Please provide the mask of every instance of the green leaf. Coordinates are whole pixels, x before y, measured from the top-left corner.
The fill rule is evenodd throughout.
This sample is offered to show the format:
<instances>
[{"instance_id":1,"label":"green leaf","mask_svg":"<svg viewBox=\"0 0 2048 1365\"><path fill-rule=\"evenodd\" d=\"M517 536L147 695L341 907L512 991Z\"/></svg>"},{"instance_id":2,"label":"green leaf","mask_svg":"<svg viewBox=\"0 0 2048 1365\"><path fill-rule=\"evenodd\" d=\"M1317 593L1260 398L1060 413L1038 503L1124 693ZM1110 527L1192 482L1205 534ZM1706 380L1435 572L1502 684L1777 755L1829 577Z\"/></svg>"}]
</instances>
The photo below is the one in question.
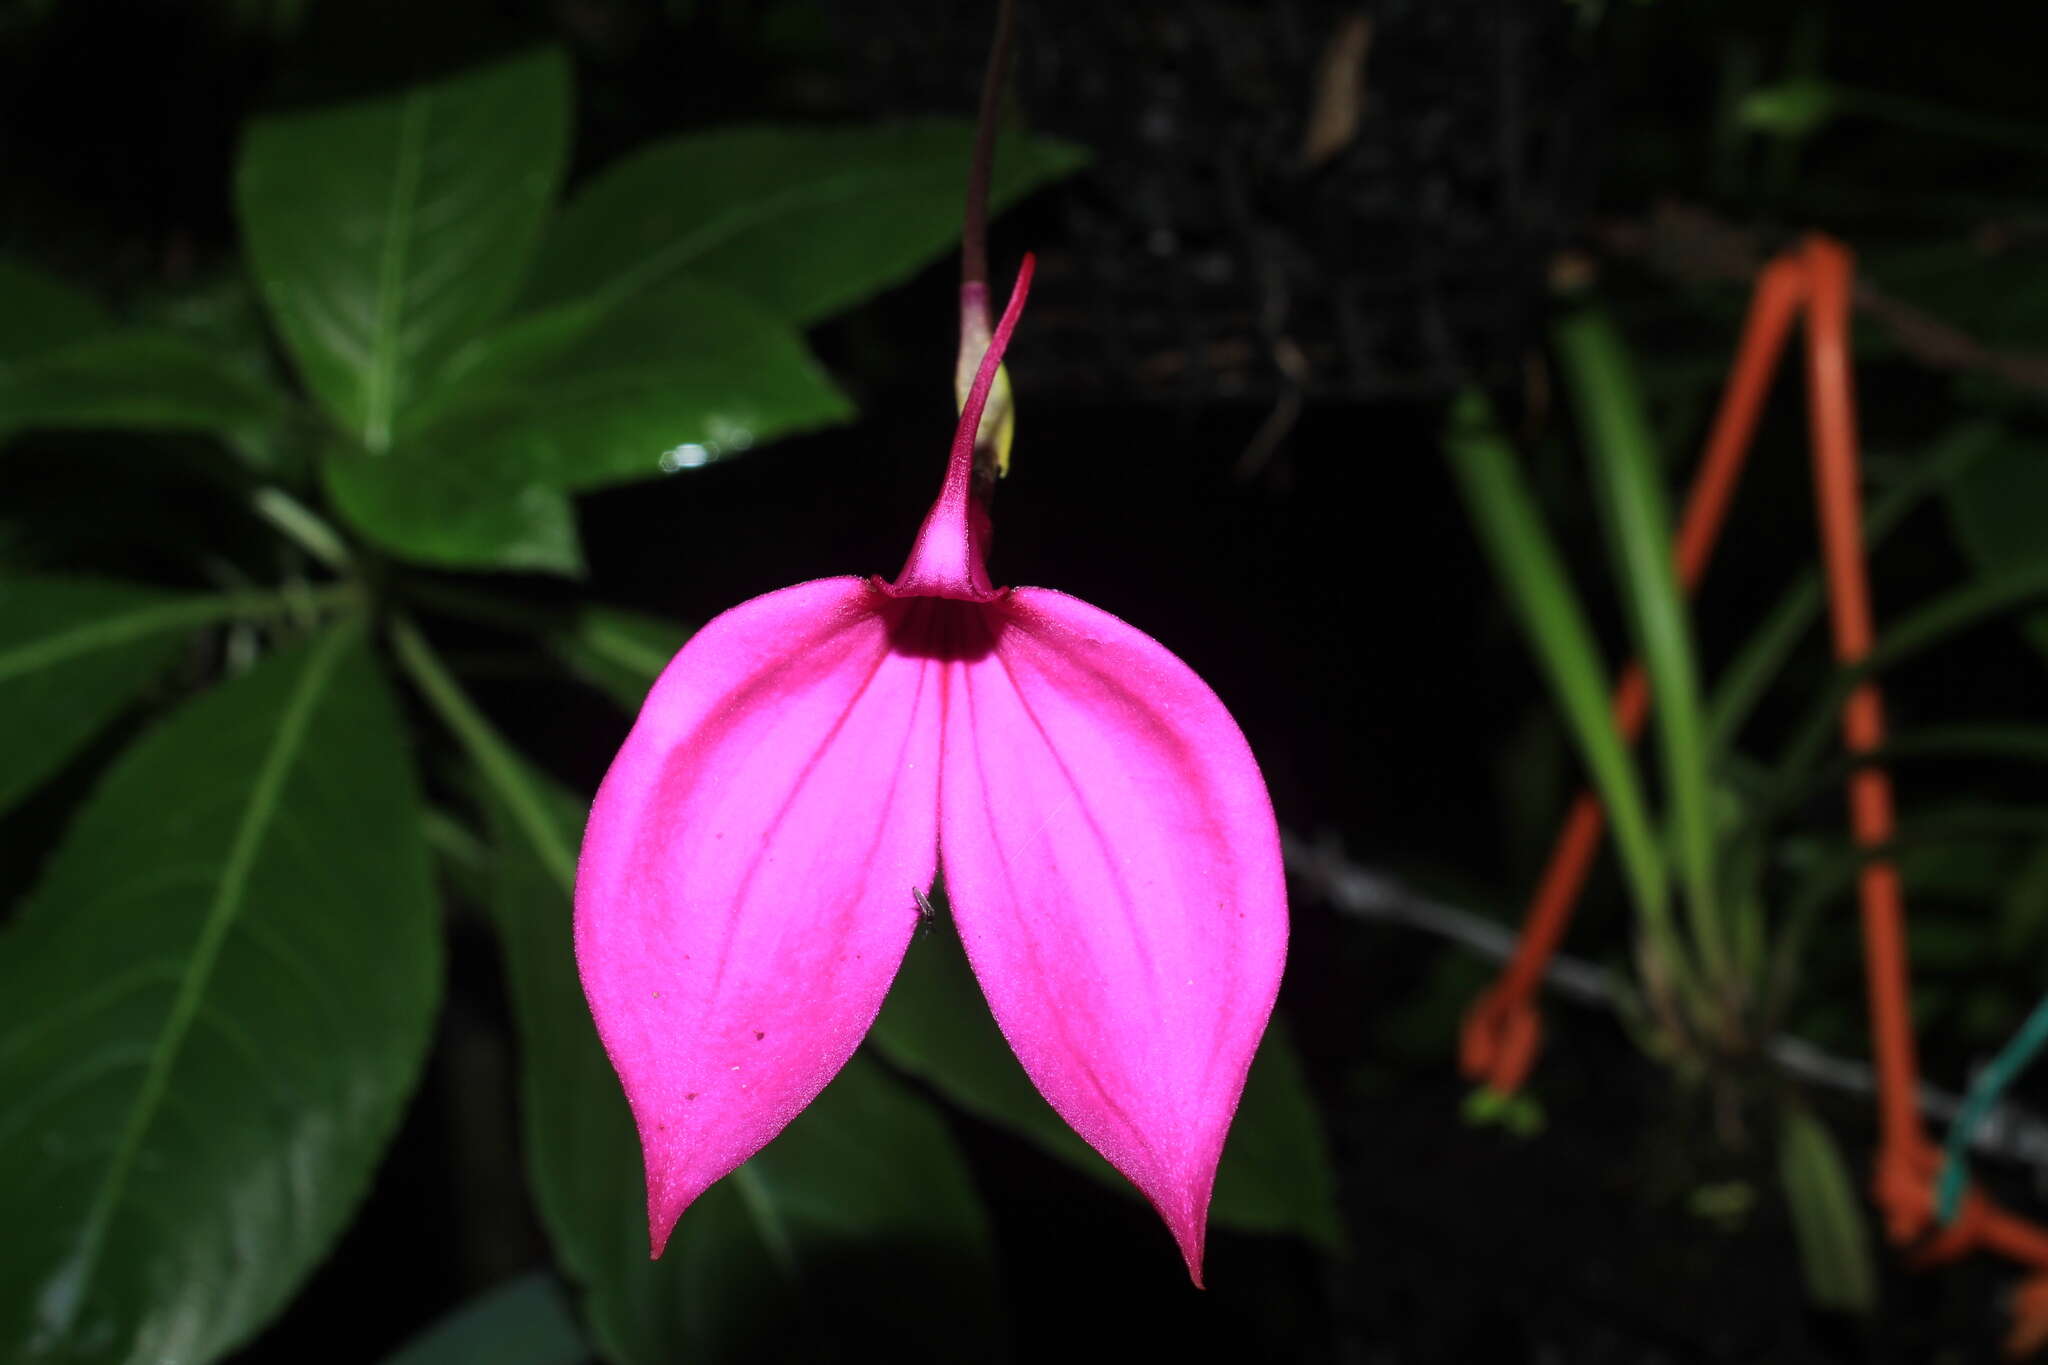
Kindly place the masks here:
<instances>
[{"instance_id":1,"label":"green leaf","mask_svg":"<svg viewBox=\"0 0 2048 1365\"><path fill-rule=\"evenodd\" d=\"M342 584L287 594L177 595L138 585L81 577L18 577L0 584L0 811L52 773L169 664L185 632L232 619L277 616L291 610L316 610L352 600L353 590Z\"/></svg>"},{"instance_id":2,"label":"green leaf","mask_svg":"<svg viewBox=\"0 0 2048 1365\"><path fill-rule=\"evenodd\" d=\"M2048 845L2042 845L2026 856L1998 899L1999 908L1995 951L2007 960L2033 953L2048 924Z\"/></svg>"},{"instance_id":3,"label":"green leaf","mask_svg":"<svg viewBox=\"0 0 2048 1365\"><path fill-rule=\"evenodd\" d=\"M1740 105L1739 118L1749 129L1768 134L1799 139L1812 136L1841 112L1842 101L1836 88L1825 80L1803 75L1781 84L1752 91Z\"/></svg>"},{"instance_id":4,"label":"green leaf","mask_svg":"<svg viewBox=\"0 0 2048 1365\"><path fill-rule=\"evenodd\" d=\"M925 119L850 129L800 126L731 128L659 141L613 164L582 188L550 231L527 298L535 305L554 305L594 296L626 298L684 272L748 295L780 319L806 326L878 293L957 245L973 128L966 120ZM991 202L999 207L1083 164L1086 154L1068 143L1010 136L999 143Z\"/></svg>"},{"instance_id":5,"label":"green leaf","mask_svg":"<svg viewBox=\"0 0 2048 1365\"><path fill-rule=\"evenodd\" d=\"M1788 1202L1809 1297L1821 1308L1866 1315L1876 1308L1876 1276L1868 1231L1861 1214L1854 1181L1829 1131L1803 1108L1787 1109L1780 1136L1779 1174Z\"/></svg>"},{"instance_id":6,"label":"green leaf","mask_svg":"<svg viewBox=\"0 0 2048 1365\"><path fill-rule=\"evenodd\" d=\"M2040 534L2044 513L2048 511L2048 444L2023 438L2006 427L1987 427L1980 436L1988 450L1967 475L1952 484L1947 498L1956 536L1972 562L1986 579L2002 579L2025 573L2048 570L2048 541ZM2048 655L2048 613L2029 616L2024 623L2025 632L2036 648Z\"/></svg>"},{"instance_id":7,"label":"green leaf","mask_svg":"<svg viewBox=\"0 0 2048 1365\"><path fill-rule=\"evenodd\" d=\"M408 449L416 429L422 442L442 448L463 447L469 459L502 479L545 488L576 489L651 477L732 455L780 435L846 420L854 410L826 378L796 333L738 294L694 280L674 279L618 302L575 304L520 320L466 349L449 368L446 389L399 438L399 456L419 457Z\"/></svg>"},{"instance_id":8,"label":"green leaf","mask_svg":"<svg viewBox=\"0 0 2048 1365\"><path fill-rule=\"evenodd\" d=\"M1715 685L1708 713L1710 741L1716 752L1726 752L1807 629L1817 620L1823 603L1818 570L1808 570L1799 576L1741 648ZM1874 552L1924 499L1964 476L1990 448L1988 425L1971 423L1946 433L1927 455L1915 462L1908 476L1873 501L1864 523L1865 553Z\"/></svg>"},{"instance_id":9,"label":"green leaf","mask_svg":"<svg viewBox=\"0 0 2048 1365\"><path fill-rule=\"evenodd\" d=\"M126 330L97 335L43 352L0 371L0 431L39 427L102 429L167 429L215 433L238 442L254 441L284 418L290 408L284 397L195 342L168 332Z\"/></svg>"},{"instance_id":10,"label":"green leaf","mask_svg":"<svg viewBox=\"0 0 2048 1365\"><path fill-rule=\"evenodd\" d=\"M911 1359L955 1360L959 1341L1001 1342L989 1230L962 1160L938 1114L859 1056L770 1147L701 1197L678 1226L661 1261L649 1261L639 1146L626 1103L590 1019L573 963L571 897L585 803L536 776L480 714L414 627L402 621L393 630L398 656L476 764L495 848L493 911L497 917L520 1035L527 1160L539 1210L565 1270L585 1287L587 1315L602 1356L625 1365L663 1365L671 1360L867 1359L856 1344L880 1339Z\"/></svg>"},{"instance_id":11,"label":"green leaf","mask_svg":"<svg viewBox=\"0 0 2048 1365\"><path fill-rule=\"evenodd\" d=\"M1674 565L1672 527L1644 399L1619 336L1603 317L1588 310L1557 327L1557 343L1579 421L1591 451L1594 477L1611 566L1648 680L1690 921L1704 962L1719 975L1732 969L1731 951L1714 884L1715 846L1704 718L1686 608Z\"/></svg>"},{"instance_id":12,"label":"green leaf","mask_svg":"<svg viewBox=\"0 0 2048 1365\"><path fill-rule=\"evenodd\" d=\"M401 720L355 625L341 625L188 702L129 750L87 802L0 950L0 1216L0 1357L18 1361L211 1361L246 1340L281 1309L345 1226L395 1128L427 1047L438 993L440 949L417 792Z\"/></svg>"},{"instance_id":13,"label":"green leaf","mask_svg":"<svg viewBox=\"0 0 2048 1365\"><path fill-rule=\"evenodd\" d=\"M528 1273L474 1297L385 1359L384 1365L580 1365L591 1355L557 1282L543 1273Z\"/></svg>"},{"instance_id":14,"label":"green leaf","mask_svg":"<svg viewBox=\"0 0 2048 1365\"><path fill-rule=\"evenodd\" d=\"M547 637L548 648L575 676L611 699L629 715L637 714L653 682L691 635L690 628L668 619L616 608L588 604L580 609L566 628Z\"/></svg>"},{"instance_id":15,"label":"green leaf","mask_svg":"<svg viewBox=\"0 0 2048 1365\"><path fill-rule=\"evenodd\" d=\"M948 931L915 940L868 1039L894 1065L934 1087L962 1109L1014 1133L1119 1192L1137 1198L1135 1189L1065 1123L1036 1090L1000 1033L956 939ZM1246 1231L1300 1235L1336 1253L1345 1249L1326 1143L1297 1057L1277 1019L1257 1054L1219 1168L1211 1210L1213 1222Z\"/></svg>"},{"instance_id":16,"label":"green leaf","mask_svg":"<svg viewBox=\"0 0 2048 1365\"><path fill-rule=\"evenodd\" d=\"M489 464L490 452L457 443L442 448L421 442L385 456L373 456L335 444L326 451L321 463L324 485L337 510L362 534L399 558L441 568L543 572L579 576L584 568L573 508L565 493L505 477Z\"/></svg>"},{"instance_id":17,"label":"green leaf","mask_svg":"<svg viewBox=\"0 0 2048 1365\"><path fill-rule=\"evenodd\" d=\"M462 343L502 314L525 278L563 167L568 135L570 76L563 54L550 48L386 96L337 106L271 114L254 121L243 148L235 189L240 220L259 288L308 385L347 432L373 453L386 451L400 416L431 383L434 370Z\"/></svg>"},{"instance_id":18,"label":"green leaf","mask_svg":"<svg viewBox=\"0 0 2048 1365\"><path fill-rule=\"evenodd\" d=\"M471 740L493 750L487 798L499 860L492 905L500 928L521 1036L526 1149L536 1199L562 1265L584 1288L586 1313L604 1358L630 1365L777 1359L866 1359L854 1343L887 1341L892 1358L951 1360L965 1340L982 1350L1002 1340L989 1229L963 1162L937 1112L858 1055L770 1147L705 1194L681 1220L662 1260L649 1261L640 1147L622 1093L591 1023L573 965L569 888L585 804L539 781L471 718Z\"/></svg>"},{"instance_id":19,"label":"green leaf","mask_svg":"<svg viewBox=\"0 0 2048 1365\"><path fill-rule=\"evenodd\" d=\"M76 342L108 329L111 325L95 302L62 281L19 260L0 255L0 367Z\"/></svg>"},{"instance_id":20,"label":"green leaf","mask_svg":"<svg viewBox=\"0 0 2048 1365\"><path fill-rule=\"evenodd\" d=\"M1981 623L2048 600L2048 561L2014 567L2007 572L1981 579L1919 606L1886 628L1863 663L1857 667L1840 669L1805 711L1773 772L1762 803L1766 812L1785 812L1829 752L1838 727L1841 708L1856 684L1915 657L1950 638Z\"/></svg>"},{"instance_id":21,"label":"green leaf","mask_svg":"<svg viewBox=\"0 0 2048 1365\"><path fill-rule=\"evenodd\" d=\"M1625 876L1645 925L1674 970L1679 962L1668 919L1666 872L1634 760L1609 713L1609 686L1592 633L1513 454L1496 427L1488 404L1476 391L1468 390L1456 401L1444 445L1476 531L1571 728L1614 830Z\"/></svg>"},{"instance_id":22,"label":"green leaf","mask_svg":"<svg viewBox=\"0 0 2048 1365\"><path fill-rule=\"evenodd\" d=\"M138 327L173 335L204 350L219 371L240 377L272 396L291 392L292 378L247 268L240 263L188 280L156 286L127 301L129 314ZM272 481L300 488L307 486L319 441L329 429L323 412L293 400L285 419L267 424L252 435L237 435L230 441L236 453L255 471Z\"/></svg>"},{"instance_id":23,"label":"green leaf","mask_svg":"<svg viewBox=\"0 0 2048 1365\"><path fill-rule=\"evenodd\" d=\"M0 584L0 811L4 811L56 770L133 699L169 663L179 646L179 632L197 625L191 603L149 588L92 579L19 578Z\"/></svg>"}]
</instances>

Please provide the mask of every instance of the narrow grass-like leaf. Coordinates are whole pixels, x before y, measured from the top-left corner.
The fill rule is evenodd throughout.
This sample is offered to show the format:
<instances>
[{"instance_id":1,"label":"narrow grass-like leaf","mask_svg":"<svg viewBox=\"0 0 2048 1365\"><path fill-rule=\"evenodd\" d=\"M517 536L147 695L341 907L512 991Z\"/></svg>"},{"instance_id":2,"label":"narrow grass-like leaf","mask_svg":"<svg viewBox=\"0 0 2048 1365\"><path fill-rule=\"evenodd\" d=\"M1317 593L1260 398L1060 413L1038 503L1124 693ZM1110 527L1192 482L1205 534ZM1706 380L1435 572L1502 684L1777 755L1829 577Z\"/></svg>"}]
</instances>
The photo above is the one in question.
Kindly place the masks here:
<instances>
[{"instance_id":1,"label":"narrow grass-like leaf","mask_svg":"<svg viewBox=\"0 0 2048 1365\"><path fill-rule=\"evenodd\" d=\"M1697 947L1709 969L1719 975L1732 967L1728 925L1723 921L1714 878L1715 849L1705 725L1685 599L1679 587L1673 556L1672 524L1642 393L1631 372L1623 343L1610 324L1595 312L1582 312L1557 327L1556 340L1582 433L1588 445L1612 570L1647 678L1688 913Z\"/></svg>"},{"instance_id":2,"label":"narrow grass-like leaf","mask_svg":"<svg viewBox=\"0 0 2048 1365\"><path fill-rule=\"evenodd\" d=\"M1592 633L1513 454L1480 394L1469 390L1457 399L1444 444L1478 537L1548 679L1608 813L1630 890L1648 931L1677 966L1676 944L1670 933L1666 871L1634 760L1611 717L1608 683Z\"/></svg>"},{"instance_id":3,"label":"narrow grass-like leaf","mask_svg":"<svg viewBox=\"0 0 2048 1365\"><path fill-rule=\"evenodd\" d=\"M561 175L569 133L569 69L561 53L545 49L381 97L335 106L275 113L257 119L247 134L237 175L236 202L249 255L262 295L308 386L342 427L372 453L387 450L399 419L450 353L505 310L526 276Z\"/></svg>"},{"instance_id":4,"label":"narrow grass-like leaf","mask_svg":"<svg viewBox=\"0 0 2048 1365\"><path fill-rule=\"evenodd\" d=\"M1855 1183L1833 1137L1819 1121L1803 1109L1793 1107L1786 1110L1779 1142L1779 1175L1788 1203L1809 1296L1819 1306L1835 1311L1863 1315L1875 1310L1877 1290L1875 1265Z\"/></svg>"},{"instance_id":5,"label":"narrow grass-like leaf","mask_svg":"<svg viewBox=\"0 0 2048 1365\"><path fill-rule=\"evenodd\" d=\"M1712 752L1725 754L1803 635L1818 618L1824 601L1817 568L1802 573L1738 651L1714 687L1707 712ZM1931 495L1949 488L1994 447L1995 427L1973 423L1949 433L1899 483L1874 499L1864 521L1866 554L1879 548L1902 521Z\"/></svg>"},{"instance_id":6,"label":"narrow grass-like leaf","mask_svg":"<svg viewBox=\"0 0 2048 1365\"><path fill-rule=\"evenodd\" d=\"M958 245L961 191L974 134L967 120L922 119L858 128L783 126L732 128L668 139L624 157L580 189L549 233L527 299L537 307L591 298L627 298L683 273L744 294L784 322L805 326L862 300ZM1086 155L1069 143L1011 136L998 145L991 199L997 208L1082 164Z\"/></svg>"},{"instance_id":7,"label":"narrow grass-like leaf","mask_svg":"<svg viewBox=\"0 0 2048 1365\"><path fill-rule=\"evenodd\" d=\"M1829 908L1851 891L1863 866L1876 857L1893 861L1909 888L1929 884L1939 892L1940 882L1931 882L1932 855L1953 850L1981 857L1986 842L2007 841L2027 846L2048 838L2048 807L1974 802L1917 814L1899 823L1892 841L1880 849L1866 850L1842 840L1809 842L1804 865L1783 902L1782 925L1774 940L1769 1000L1787 1001L1806 950Z\"/></svg>"},{"instance_id":8,"label":"narrow grass-like leaf","mask_svg":"<svg viewBox=\"0 0 2048 1365\"><path fill-rule=\"evenodd\" d=\"M1796 806L1825 789L1841 785L1850 771L1865 762L1887 764L1901 760L1979 758L2025 763L2048 763L2048 725L1985 723L1935 727L1890 736L1881 749L1861 760L1842 753L1821 765L1785 796L1787 806Z\"/></svg>"},{"instance_id":9,"label":"narrow grass-like leaf","mask_svg":"<svg viewBox=\"0 0 2048 1365\"><path fill-rule=\"evenodd\" d=\"M401 723L357 626L346 622L191 701L152 730L119 761L84 806L0 950L0 1226L0 1357L10 1361L209 1362L245 1341L282 1308L346 1225L394 1129L427 1048L440 979L438 925L421 834L422 811Z\"/></svg>"},{"instance_id":10,"label":"narrow grass-like leaf","mask_svg":"<svg viewBox=\"0 0 2048 1365\"><path fill-rule=\"evenodd\" d=\"M1823 759L1838 727L1841 708L1851 691L1861 681L1907 661L1962 632L2026 607L2048 602L2048 561L1959 588L1909 613L1881 635L1865 662L1855 669L1840 670L1802 717L1774 768L1765 801L1767 814L1781 813L1791 805L1806 778Z\"/></svg>"},{"instance_id":11,"label":"narrow grass-like leaf","mask_svg":"<svg viewBox=\"0 0 2048 1365\"><path fill-rule=\"evenodd\" d=\"M1988 450L1967 477L1956 480L1949 488L1948 506L1958 540L1985 578L1997 578L2048 565L2048 538L2042 535L2043 518L2048 516L2048 444L2023 438L2006 427L1987 425L1979 429ZM2048 613L2031 616L2024 622L2027 636L2041 652L2048 655Z\"/></svg>"},{"instance_id":12,"label":"narrow grass-like leaf","mask_svg":"<svg viewBox=\"0 0 2048 1365\"><path fill-rule=\"evenodd\" d=\"M2026 855L2015 873L2007 878L2003 893L1998 899L1997 952L2008 957L2033 950L2048 926L2048 843Z\"/></svg>"}]
</instances>

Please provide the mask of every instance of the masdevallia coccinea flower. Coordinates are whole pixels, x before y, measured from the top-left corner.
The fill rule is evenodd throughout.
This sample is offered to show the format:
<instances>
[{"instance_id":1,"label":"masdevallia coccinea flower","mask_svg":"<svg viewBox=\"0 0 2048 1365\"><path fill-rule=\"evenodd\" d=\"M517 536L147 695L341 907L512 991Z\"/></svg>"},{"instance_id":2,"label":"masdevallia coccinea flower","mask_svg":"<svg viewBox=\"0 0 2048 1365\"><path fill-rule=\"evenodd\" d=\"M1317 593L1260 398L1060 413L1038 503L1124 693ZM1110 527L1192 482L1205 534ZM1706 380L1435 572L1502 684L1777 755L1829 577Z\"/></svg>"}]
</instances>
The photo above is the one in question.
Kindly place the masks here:
<instances>
[{"instance_id":1,"label":"masdevallia coccinea flower","mask_svg":"<svg viewBox=\"0 0 2048 1365\"><path fill-rule=\"evenodd\" d=\"M1166 1221L1199 1285L1207 1210L1220 1152L1281 978L1288 922L1279 841L1267 791L1242 733L1212 691L1166 648L1114 616L1055 590L992 587L983 565L989 520L973 489L973 445L990 388L1029 284L1029 257L964 404L944 484L896 581L844 576L800 584L733 607L695 634L657 680L594 800L577 875L575 939L582 984L642 1138L654 1255L692 1200L770 1141L837 1073L871 1026L921 917L916 897L942 871L960 938L1001 1030L1037 1088L1065 1120L1148 1197Z\"/></svg>"}]
</instances>

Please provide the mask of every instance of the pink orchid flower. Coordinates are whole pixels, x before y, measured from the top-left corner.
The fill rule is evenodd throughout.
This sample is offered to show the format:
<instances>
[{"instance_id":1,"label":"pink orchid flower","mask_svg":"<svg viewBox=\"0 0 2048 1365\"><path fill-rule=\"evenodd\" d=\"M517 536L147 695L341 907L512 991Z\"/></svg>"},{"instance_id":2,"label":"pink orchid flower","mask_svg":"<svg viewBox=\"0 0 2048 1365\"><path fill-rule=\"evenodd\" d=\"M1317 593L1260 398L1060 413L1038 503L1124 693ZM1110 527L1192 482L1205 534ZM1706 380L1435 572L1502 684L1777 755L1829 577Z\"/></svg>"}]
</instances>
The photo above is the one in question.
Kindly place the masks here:
<instances>
[{"instance_id":1,"label":"pink orchid flower","mask_svg":"<svg viewBox=\"0 0 2048 1365\"><path fill-rule=\"evenodd\" d=\"M962 944L1006 1040L1053 1109L1153 1202L1199 1284L1208 1204L1223 1142L1278 989L1288 932L1281 855L1268 793L1242 733L1210 688L1162 645L1104 611L1050 589L992 587L983 563L990 521L971 491L973 448L991 385L1029 285L1029 257L964 404L943 487L897 580L845 576L799 584L731 608L694 635L656 682L593 803L577 876L575 941L583 987L643 1141L653 1255L696 1196L768 1143L837 1073L871 1026L921 917L915 897L941 869Z\"/></svg>"}]
</instances>

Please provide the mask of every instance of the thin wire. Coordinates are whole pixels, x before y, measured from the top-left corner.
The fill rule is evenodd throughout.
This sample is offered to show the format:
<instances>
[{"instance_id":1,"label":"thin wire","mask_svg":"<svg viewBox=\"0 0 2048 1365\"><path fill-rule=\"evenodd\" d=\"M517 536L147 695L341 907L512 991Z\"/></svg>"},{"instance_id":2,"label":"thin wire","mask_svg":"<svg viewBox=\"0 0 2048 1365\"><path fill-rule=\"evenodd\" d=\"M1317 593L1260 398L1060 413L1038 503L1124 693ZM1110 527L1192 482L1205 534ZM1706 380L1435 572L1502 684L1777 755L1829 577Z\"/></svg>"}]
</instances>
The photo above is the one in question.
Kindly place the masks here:
<instances>
[{"instance_id":1,"label":"thin wire","mask_svg":"<svg viewBox=\"0 0 2048 1365\"><path fill-rule=\"evenodd\" d=\"M2048 1041L2048 998L2043 998L2010 1041L1972 1083L1949 1132L1937 1192L1937 1217L1944 1226L1953 1222L1959 1212L1967 1175L1967 1153L1973 1134L2009 1086Z\"/></svg>"}]
</instances>

